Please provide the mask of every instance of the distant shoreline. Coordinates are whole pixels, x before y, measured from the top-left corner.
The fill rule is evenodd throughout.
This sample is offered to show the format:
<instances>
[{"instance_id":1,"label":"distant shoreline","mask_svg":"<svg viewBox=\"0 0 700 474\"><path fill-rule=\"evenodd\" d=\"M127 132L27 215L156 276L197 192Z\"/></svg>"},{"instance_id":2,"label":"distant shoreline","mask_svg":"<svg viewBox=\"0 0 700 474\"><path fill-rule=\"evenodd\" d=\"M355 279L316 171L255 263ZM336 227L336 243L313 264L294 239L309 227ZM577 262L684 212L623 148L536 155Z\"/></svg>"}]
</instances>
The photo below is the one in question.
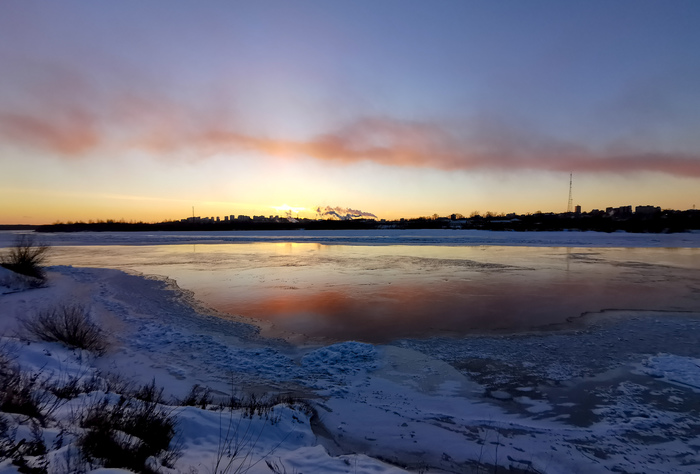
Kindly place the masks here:
<instances>
[{"instance_id":1,"label":"distant shoreline","mask_svg":"<svg viewBox=\"0 0 700 474\"><path fill-rule=\"evenodd\" d=\"M19 225L0 225L0 231L26 230L35 230L39 227L41 226L37 225L23 225L17 224Z\"/></svg>"},{"instance_id":2,"label":"distant shoreline","mask_svg":"<svg viewBox=\"0 0 700 474\"><path fill-rule=\"evenodd\" d=\"M634 215L622 217L614 217L605 215L575 214L548 214L540 213L506 218L499 216L477 216L463 219L435 218L404 219L393 221L380 221L368 219L336 220L319 220L307 219L272 221L228 221L204 223L193 222L132 223L111 221L90 223L61 223L37 226L0 226L0 230L34 230L38 232L117 232L168 231L184 232L193 231L253 231L328 230L378 230L387 229L406 230L429 229L466 229L475 230L532 232L545 231L578 231L646 233L675 233L700 230L700 211L691 210L687 211L666 211L651 215Z\"/></svg>"}]
</instances>

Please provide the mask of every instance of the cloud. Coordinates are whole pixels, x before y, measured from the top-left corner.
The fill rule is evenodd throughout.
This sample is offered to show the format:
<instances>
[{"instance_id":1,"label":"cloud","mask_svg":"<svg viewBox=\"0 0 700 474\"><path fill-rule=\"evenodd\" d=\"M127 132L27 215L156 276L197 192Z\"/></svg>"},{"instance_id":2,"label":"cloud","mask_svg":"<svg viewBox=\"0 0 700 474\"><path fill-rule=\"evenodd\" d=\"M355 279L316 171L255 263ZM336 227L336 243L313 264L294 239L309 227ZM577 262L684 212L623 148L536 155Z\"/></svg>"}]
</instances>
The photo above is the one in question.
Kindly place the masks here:
<instances>
[{"instance_id":1,"label":"cloud","mask_svg":"<svg viewBox=\"0 0 700 474\"><path fill-rule=\"evenodd\" d=\"M363 117L305 140L297 140L253 134L236 125L229 112L212 113L205 108L196 110L162 98L127 95L106 99L104 94L76 99L73 92L62 99L61 91L53 91L51 99L21 110L6 107L0 114L0 140L6 143L37 149L65 158L80 158L104 150L118 151L139 150L167 159L177 156L195 156L199 159L218 154L234 155L242 150L286 158L303 157L343 164L371 162L386 166L431 168L445 170L515 171L526 170L558 172L609 173L653 172L681 176L700 177L700 153L654 148L648 144L612 143L607 146L594 146L550 137L538 130L496 119L480 117L455 124L403 120L384 116Z\"/></svg>"},{"instance_id":2,"label":"cloud","mask_svg":"<svg viewBox=\"0 0 700 474\"><path fill-rule=\"evenodd\" d=\"M49 120L43 117L10 113L0 114L0 136L4 141L39 148L66 156L80 155L99 146L101 138L94 126L93 120L88 116L80 112L66 112L63 119L57 120Z\"/></svg>"}]
</instances>

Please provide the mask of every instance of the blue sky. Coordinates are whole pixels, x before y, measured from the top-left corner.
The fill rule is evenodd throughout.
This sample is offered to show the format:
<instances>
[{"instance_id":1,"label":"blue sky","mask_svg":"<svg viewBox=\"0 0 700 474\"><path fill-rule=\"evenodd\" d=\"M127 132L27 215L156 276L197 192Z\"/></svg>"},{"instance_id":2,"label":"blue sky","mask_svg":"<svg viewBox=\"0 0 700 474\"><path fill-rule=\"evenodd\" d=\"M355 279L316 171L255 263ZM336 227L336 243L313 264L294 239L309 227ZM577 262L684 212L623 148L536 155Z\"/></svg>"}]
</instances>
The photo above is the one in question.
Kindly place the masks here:
<instances>
[{"instance_id":1,"label":"blue sky","mask_svg":"<svg viewBox=\"0 0 700 474\"><path fill-rule=\"evenodd\" d=\"M275 214L274 207L289 204L310 217L317 206L350 207L388 218L452 213L564 211L568 198L568 173L574 173L574 200L586 210L598 207L646 204L685 209L699 202L700 160L700 54L700 5L696 2L389 1L83 2L61 0L53 2L11 1L0 4L0 147L2 223L115 218L155 220L186 217L193 205L204 215Z\"/></svg>"}]
</instances>

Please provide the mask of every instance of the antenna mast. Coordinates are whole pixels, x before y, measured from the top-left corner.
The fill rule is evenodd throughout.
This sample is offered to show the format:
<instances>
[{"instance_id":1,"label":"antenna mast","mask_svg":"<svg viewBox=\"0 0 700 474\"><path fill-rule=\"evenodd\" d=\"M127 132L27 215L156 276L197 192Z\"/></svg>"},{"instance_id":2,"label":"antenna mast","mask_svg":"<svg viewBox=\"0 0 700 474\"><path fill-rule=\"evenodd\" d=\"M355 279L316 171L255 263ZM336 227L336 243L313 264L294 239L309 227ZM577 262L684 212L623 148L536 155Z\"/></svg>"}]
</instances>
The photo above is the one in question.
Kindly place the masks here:
<instances>
[{"instance_id":1,"label":"antenna mast","mask_svg":"<svg viewBox=\"0 0 700 474\"><path fill-rule=\"evenodd\" d=\"M570 178L569 193L568 200L567 213L572 213L573 211L572 187L572 173L570 173Z\"/></svg>"}]
</instances>

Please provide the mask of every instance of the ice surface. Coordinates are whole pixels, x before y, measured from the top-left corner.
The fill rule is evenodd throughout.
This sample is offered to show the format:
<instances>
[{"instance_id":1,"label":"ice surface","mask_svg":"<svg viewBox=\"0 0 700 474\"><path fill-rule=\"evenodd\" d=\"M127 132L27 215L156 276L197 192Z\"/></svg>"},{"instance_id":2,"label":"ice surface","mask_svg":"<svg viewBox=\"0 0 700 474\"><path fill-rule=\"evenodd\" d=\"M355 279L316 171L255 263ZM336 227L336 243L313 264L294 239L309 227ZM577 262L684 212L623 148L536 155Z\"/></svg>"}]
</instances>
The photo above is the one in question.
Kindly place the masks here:
<instances>
[{"instance_id":1,"label":"ice surface","mask_svg":"<svg viewBox=\"0 0 700 474\"><path fill-rule=\"evenodd\" d=\"M276 406L273 418L241 418L241 414L190 407L174 408L184 451L173 472L212 472L222 428L232 420L257 439L249 451L256 464L249 473L270 472L263 459L278 462L289 472L419 472L470 472L476 463L549 473L600 472L697 473L700 439L698 380L700 321L691 313L618 311L600 318L593 326L577 331L494 337L441 338L400 341L389 347L349 341L318 347L297 347L283 341L262 338L256 328L241 321L222 319L203 308L171 281L126 274L118 270L62 267L49 268L48 287L0 294L0 331L6 352L29 372L42 372L42 377L105 376L109 371L143 384L155 379L169 397L182 397L195 382L212 388L218 397L226 397L233 389L297 394L305 397L317 412L316 417L288 406ZM109 350L101 357L67 349L57 343L25 342L16 337L16 318L63 301L81 303L108 333ZM43 432L48 445L58 436L60 424L70 424L70 413L92 393L63 405ZM25 418L9 415L20 437L31 434ZM69 436L63 448L50 452L49 457L61 455L75 440ZM0 472L18 472L8 461L1 462ZM497 390L512 398L495 399L488 394ZM680 237L697 240L695 233Z\"/></svg>"},{"instance_id":2,"label":"ice surface","mask_svg":"<svg viewBox=\"0 0 700 474\"><path fill-rule=\"evenodd\" d=\"M52 245L148 245L265 242L303 242L342 245L445 245L453 246L510 245L537 247L675 247L700 248L700 232L668 234L636 234L620 232L612 233L572 231L556 232L503 232L497 231L426 229L422 230L407 230L385 229L379 230L336 231L247 231L163 232L102 232L46 233L38 234L41 240ZM0 248L11 245L17 233L9 231L0 231Z\"/></svg>"},{"instance_id":3,"label":"ice surface","mask_svg":"<svg viewBox=\"0 0 700 474\"><path fill-rule=\"evenodd\" d=\"M700 393L700 358L685 357L669 354L661 354L650 357L642 362L642 372L668 381L668 382L680 384L689 387Z\"/></svg>"},{"instance_id":4,"label":"ice surface","mask_svg":"<svg viewBox=\"0 0 700 474\"><path fill-rule=\"evenodd\" d=\"M171 278L205 304L225 313L263 320L262 333L271 337L325 338L335 341L355 340L380 344L397 338L471 334L482 331L525 331L556 325L571 328L591 314L607 308L628 308L694 310L700 307L700 294L693 289L700 287L700 250L693 248L538 248L517 246L333 245L291 243L251 243L198 245L88 246L54 247L49 263L89 267L103 267Z\"/></svg>"}]
</instances>

